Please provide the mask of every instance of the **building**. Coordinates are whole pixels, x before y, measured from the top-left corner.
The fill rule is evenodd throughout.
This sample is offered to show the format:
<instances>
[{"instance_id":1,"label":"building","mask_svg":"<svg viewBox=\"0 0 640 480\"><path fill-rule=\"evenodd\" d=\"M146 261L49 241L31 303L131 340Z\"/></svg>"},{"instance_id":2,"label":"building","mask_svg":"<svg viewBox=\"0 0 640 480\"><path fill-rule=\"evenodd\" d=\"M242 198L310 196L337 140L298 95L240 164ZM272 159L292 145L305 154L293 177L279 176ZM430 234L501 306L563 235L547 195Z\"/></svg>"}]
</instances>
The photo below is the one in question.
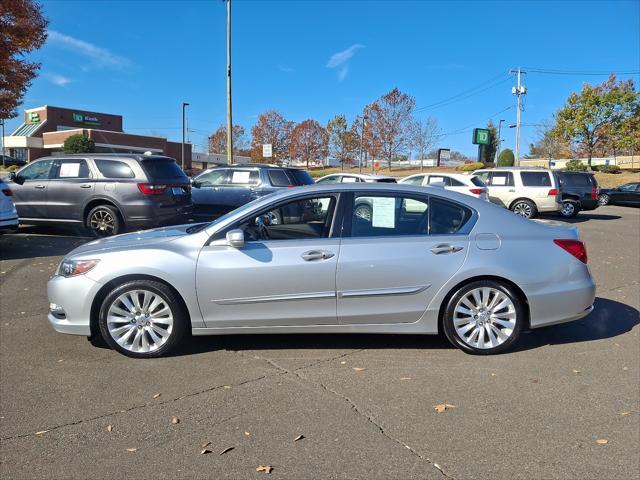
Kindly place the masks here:
<instances>
[{"instance_id":1,"label":"building","mask_svg":"<svg viewBox=\"0 0 640 480\"><path fill-rule=\"evenodd\" d=\"M46 106L25 110L23 123L10 135L4 137L4 145L8 155L21 160L30 161L61 151L66 138L73 135L82 134L94 140L97 152L110 153L142 153L148 151L169 156L175 158L178 164L182 164L182 143L172 142L163 137L139 135L123 132L123 116L81 110ZM191 167L191 144L187 143L185 147L184 169L188 171Z\"/></svg>"},{"instance_id":2,"label":"building","mask_svg":"<svg viewBox=\"0 0 640 480\"><path fill-rule=\"evenodd\" d=\"M207 153L197 152L192 152L192 170L204 170L210 167L213 167L221 165L226 165L228 160L226 154ZM239 164L242 163L251 163L251 157L247 156L233 155L233 163Z\"/></svg>"}]
</instances>

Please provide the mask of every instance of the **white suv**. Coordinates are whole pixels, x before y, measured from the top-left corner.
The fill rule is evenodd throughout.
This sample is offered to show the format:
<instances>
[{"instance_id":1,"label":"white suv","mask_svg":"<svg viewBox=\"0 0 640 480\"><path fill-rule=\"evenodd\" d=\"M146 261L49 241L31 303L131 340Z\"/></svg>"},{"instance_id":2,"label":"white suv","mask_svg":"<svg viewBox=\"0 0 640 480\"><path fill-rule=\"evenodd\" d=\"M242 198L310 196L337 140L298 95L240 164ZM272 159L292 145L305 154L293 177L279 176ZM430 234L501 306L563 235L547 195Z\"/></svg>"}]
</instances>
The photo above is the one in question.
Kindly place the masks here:
<instances>
[{"instance_id":1,"label":"white suv","mask_svg":"<svg viewBox=\"0 0 640 480\"><path fill-rule=\"evenodd\" d=\"M487 185L489 193L489 199L494 203L501 205L526 218L534 218L539 213L557 212L562 209L561 196L558 180L552 171L541 168L504 167L500 168L478 170L473 173L481 178Z\"/></svg>"},{"instance_id":2,"label":"white suv","mask_svg":"<svg viewBox=\"0 0 640 480\"><path fill-rule=\"evenodd\" d=\"M10 231L14 231L18 229L18 215L14 203L12 199L13 193L7 184L0 178L0 232Z\"/></svg>"}]
</instances>

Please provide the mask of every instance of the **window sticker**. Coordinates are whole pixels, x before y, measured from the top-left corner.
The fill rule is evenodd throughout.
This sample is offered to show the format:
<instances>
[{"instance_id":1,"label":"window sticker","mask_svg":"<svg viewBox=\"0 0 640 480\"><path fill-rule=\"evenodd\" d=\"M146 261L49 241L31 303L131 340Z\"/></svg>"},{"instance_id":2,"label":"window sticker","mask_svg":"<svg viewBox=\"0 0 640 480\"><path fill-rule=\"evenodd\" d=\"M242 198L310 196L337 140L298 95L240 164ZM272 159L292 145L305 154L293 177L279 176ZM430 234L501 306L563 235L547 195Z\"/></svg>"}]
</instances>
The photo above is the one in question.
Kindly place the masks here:
<instances>
[{"instance_id":1,"label":"window sticker","mask_svg":"<svg viewBox=\"0 0 640 480\"><path fill-rule=\"evenodd\" d=\"M372 222L372 227L391 228L395 228L395 198L381 197L374 197L372 207L373 207Z\"/></svg>"},{"instance_id":2,"label":"window sticker","mask_svg":"<svg viewBox=\"0 0 640 480\"><path fill-rule=\"evenodd\" d=\"M79 175L80 163L63 163L60 167L59 178L77 178Z\"/></svg>"},{"instance_id":3,"label":"window sticker","mask_svg":"<svg viewBox=\"0 0 640 480\"><path fill-rule=\"evenodd\" d=\"M492 178L492 185L506 185L507 177L505 176L495 176L495 174Z\"/></svg>"},{"instance_id":4,"label":"window sticker","mask_svg":"<svg viewBox=\"0 0 640 480\"><path fill-rule=\"evenodd\" d=\"M247 171L233 171L232 182L232 183L236 183L245 184L249 183L250 177L251 172Z\"/></svg>"},{"instance_id":5,"label":"window sticker","mask_svg":"<svg viewBox=\"0 0 640 480\"><path fill-rule=\"evenodd\" d=\"M357 182L357 178L353 177L343 177L342 179L342 183L353 183Z\"/></svg>"},{"instance_id":6,"label":"window sticker","mask_svg":"<svg viewBox=\"0 0 640 480\"><path fill-rule=\"evenodd\" d=\"M429 180L429 184L439 183L443 183L445 182L444 177L440 177L430 176Z\"/></svg>"}]
</instances>

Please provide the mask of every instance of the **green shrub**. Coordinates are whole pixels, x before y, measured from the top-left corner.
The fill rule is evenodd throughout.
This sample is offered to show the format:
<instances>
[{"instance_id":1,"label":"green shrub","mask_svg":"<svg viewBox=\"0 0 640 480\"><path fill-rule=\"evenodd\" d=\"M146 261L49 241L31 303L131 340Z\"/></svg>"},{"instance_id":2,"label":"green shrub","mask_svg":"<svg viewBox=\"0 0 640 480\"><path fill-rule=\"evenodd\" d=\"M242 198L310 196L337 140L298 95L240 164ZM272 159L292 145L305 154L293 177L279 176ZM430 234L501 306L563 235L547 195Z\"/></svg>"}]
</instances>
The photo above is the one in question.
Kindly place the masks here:
<instances>
[{"instance_id":1,"label":"green shrub","mask_svg":"<svg viewBox=\"0 0 640 480\"><path fill-rule=\"evenodd\" d=\"M595 170L604 173L617 174L621 173L621 169L619 166L615 165L600 165L602 166L598 166L598 170ZM594 170L594 168L592 165L592 170Z\"/></svg>"},{"instance_id":2,"label":"green shrub","mask_svg":"<svg viewBox=\"0 0 640 480\"><path fill-rule=\"evenodd\" d=\"M570 161L566 163L566 170L571 171L578 171L583 172L587 171L587 166L583 164L580 160L570 160Z\"/></svg>"},{"instance_id":3,"label":"green shrub","mask_svg":"<svg viewBox=\"0 0 640 480\"><path fill-rule=\"evenodd\" d=\"M461 171L472 171L486 167L483 163L479 162L475 162L473 163L469 163L463 164L456 166L456 170Z\"/></svg>"},{"instance_id":4,"label":"green shrub","mask_svg":"<svg viewBox=\"0 0 640 480\"><path fill-rule=\"evenodd\" d=\"M7 170L11 172L17 171L20 167L17 165L12 165L8 167Z\"/></svg>"},{"instance_id":5,"label":"green shrub","mask_svg":"<svg viewBox=\"0 0 640 480\"><path fill-rule=\"evenodd\" d=\"M513 151L507 148L501 151L498 157L498 166L501 167L508 166L512 166L514 165L515 157Z\"/></svg>"},{"instance_id":6,"label":"green shrub","mask_svg":"<svg viewBox=\"0 0 640 480\"><path fill-rule=\"evenodd\" d=\"M64 153L70 154L77 153L91 153L95 151L95 144L94 140L87 137L81 134L76 134L69 137L65 139L63 146Z\"/></svg>"},{"instance_id":7,"label":"green shrub","mask_svg":"<svg viewBox=\"0 0 640 480\"><path fill-rule=\"evenodd\" d=\"M596 165L592 165L591 170L595 172L599 172L600 170L600 166Z\"/></svg>"}]
</instances>

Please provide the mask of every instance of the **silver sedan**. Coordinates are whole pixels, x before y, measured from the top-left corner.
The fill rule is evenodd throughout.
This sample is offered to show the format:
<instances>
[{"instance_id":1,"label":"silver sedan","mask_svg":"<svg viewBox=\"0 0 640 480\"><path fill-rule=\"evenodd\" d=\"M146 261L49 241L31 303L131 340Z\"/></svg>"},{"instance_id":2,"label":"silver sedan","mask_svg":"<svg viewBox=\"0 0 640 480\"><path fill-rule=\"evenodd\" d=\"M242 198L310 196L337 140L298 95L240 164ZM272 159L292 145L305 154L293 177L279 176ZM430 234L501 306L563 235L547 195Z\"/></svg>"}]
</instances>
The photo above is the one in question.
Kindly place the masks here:
<instances>
[{"instance_id":1,"label":"silver sedan","mask_svg":"<svg viewBox=\"0 0 640 480\"><path fill-rule=\"evenodd\" d=\"M178 344L189 330L194 335L257 333L348 333L443 334L456 346L471 354L499 353L509 348L524 330L579 319L591 313L596 289L587 264L587 254L576 228L530 221L483 200L438 188L403 185L361 184L320 185L291 189L252 202L208 224L163 228L115 236L87 243L67 255L47 285L50 304L49 321L57 332L102 337L113 348L131 357L152 357L166 354Z\"/></svg>"}]
</instances>

